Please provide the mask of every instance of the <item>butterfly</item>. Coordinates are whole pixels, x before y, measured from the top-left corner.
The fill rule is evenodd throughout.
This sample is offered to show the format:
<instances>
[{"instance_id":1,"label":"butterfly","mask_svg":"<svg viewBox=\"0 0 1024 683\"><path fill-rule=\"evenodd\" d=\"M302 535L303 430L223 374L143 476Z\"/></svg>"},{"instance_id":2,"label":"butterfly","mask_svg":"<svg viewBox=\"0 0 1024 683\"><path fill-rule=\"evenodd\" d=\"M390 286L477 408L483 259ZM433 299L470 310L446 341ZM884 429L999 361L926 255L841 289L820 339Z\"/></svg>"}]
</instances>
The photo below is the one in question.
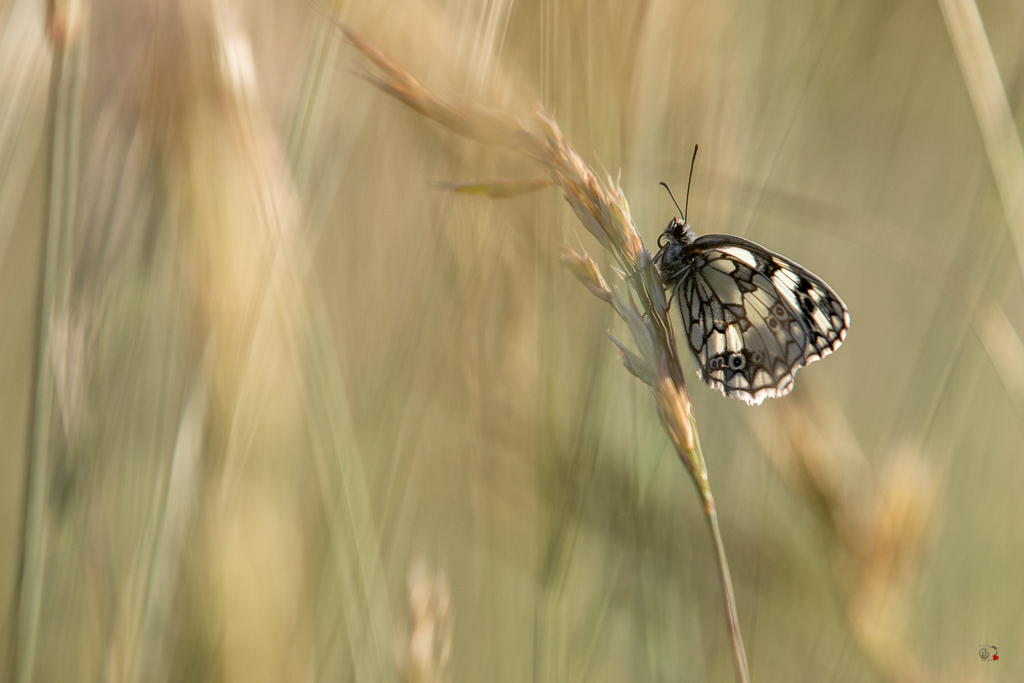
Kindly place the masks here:
<instances>
[{"instance_id":1,"label":"butterfly","mask_svg":"<svg viewBox=\"0 0 1024 683\"><path fill-rule=\"evenodd\" d=\"M674 216L658 240L659 250L654 258L664 283L678 303L687 343L697 365L697 374L709 387L754 406L766 399L784 396L792 390L795 373L802 367L837 350L847 335L850 323L849 311L841 299L824 281L800 265L749 240L733 236L712 234L698 237L686 221L686 212L681 210L682 222Z\"/></svg>"}]
</instances>

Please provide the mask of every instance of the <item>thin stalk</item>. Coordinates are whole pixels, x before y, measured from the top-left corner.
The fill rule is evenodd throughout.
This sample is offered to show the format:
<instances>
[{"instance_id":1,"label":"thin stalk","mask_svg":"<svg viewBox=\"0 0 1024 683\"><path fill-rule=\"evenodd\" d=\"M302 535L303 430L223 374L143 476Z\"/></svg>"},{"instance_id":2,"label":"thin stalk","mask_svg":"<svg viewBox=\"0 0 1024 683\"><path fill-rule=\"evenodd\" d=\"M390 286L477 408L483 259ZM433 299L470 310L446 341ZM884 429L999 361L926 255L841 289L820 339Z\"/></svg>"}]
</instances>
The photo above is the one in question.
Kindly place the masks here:
<instances>
[{"instance_id":1,"label":"thin stalk","mask_svg":"<svg viewBox=\"0 0 1024 683\"><path fill-rule=\"evenodd\" d=\"M707 474L706 464L702 452L696 423L688 396L673 329L665 317L655 317L664 323L659 329L665 336L669 352L668 371L677 386L685 408L685 419L690 428L693 441L689 444L672 439L677 455L689 474L703 503L703 510L711 535L716 554L733 654L735 675L739 683L749 683L750 675L743 642L730 570L717 516L717 511ZM671 438L673 433L666 427Z\"/></svg>"},{"instance_id":2,"label":"thin stalk","mask_svg":"<svg viewBox=\"0 0 1024 683\"><path fill-rule=\"evenodd\" d=\"M741 683L749 683L750 677L741 631L733 586L725 548L718 521L717 510L709 482L695 421L692 412L688 410L686 417L692 429L693 439L692 447L682 450L673 439L678 456L690 475L692 480L703 503L702 507L716 553L716 557L722 588L728 627L733 654L735 677ZM682 373L671 327L667 329L673 353L671 365L680 377ZM683 384L682 391L685 397L686 390Z\"/></svg>"},{"instance_id":3,"label":"thin stalk","mask_svg":"<svg viewBox=\"0 0 1024 683\"><path fill-rule=\"evenodd\" d=\"M998 67L976 3L972 0L938 0L974 110L1002 206L1020 272L1024 275L1024 195L1020 190L1024 185L1024 150Z\"/></svg>"},{"instance_id":4,"label":"thin stalk","mask_svg":"<svg viewBox=\"0 0 1024 683\"><path fill-rule=\"evenodd\" d=\"M21 553L15 596L13 637L12 680L22 683L34 680L44 588L49 527L48 518L52 442L56 396L50 354L50 331L54 310L64 302L69 271L68 250L76 200L80 111L85 49L82 27L84 13L81 5L52 4L47 19L53 51L47 113L47 143L46 198L41 239L42 249L35 326L35 375L30 406Z\"/></svg>"},{"instance_id":5,"label":"thin stalk","mask_svg":"<svg viewBox=\"0 0 1024 683\"><path fill-rule=\"evenodd\" d=\"M720 532L715 504L710 488L700 491L703 498L705 518L709 526L716 552L716 556L721 580L734 659L734 663L737 679L745 683L749 683L750 677L741 633L732 581L722 537Z\"/></svg>"}]
</instances>

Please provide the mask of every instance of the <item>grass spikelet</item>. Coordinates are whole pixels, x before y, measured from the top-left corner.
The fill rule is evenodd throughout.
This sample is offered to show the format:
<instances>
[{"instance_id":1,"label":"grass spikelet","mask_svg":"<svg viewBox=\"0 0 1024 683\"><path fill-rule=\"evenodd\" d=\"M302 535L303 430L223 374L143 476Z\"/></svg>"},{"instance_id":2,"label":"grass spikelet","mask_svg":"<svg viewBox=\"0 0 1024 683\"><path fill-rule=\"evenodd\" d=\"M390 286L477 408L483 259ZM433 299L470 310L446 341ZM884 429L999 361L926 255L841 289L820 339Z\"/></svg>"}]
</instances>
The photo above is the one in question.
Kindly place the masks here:
<instances>
[{"instance_id":1,"label":"grass spikelet","mask_svg":"<svg viewBox=\"0 0 1024 683\"><path fill-rule=\"evenodd\" d=\"M587 254L577 254L571 247L565 246L562 255L562 260L591 293L607 303L612 302L612 295L595 261Z\"/></svg>"},{"instance_id":2,"label":"grass spikelet","mask_svg":"<svg viewBox=\"0 0 1024 683\"><path fill-rule=\"evenodd\" d=\"M442 183L437 183L438 187L466 194L484 196L492 198L509 198L524 195L551 186L553 182L545 178L531 180L519 180L499 179Z\"/></svg>"}]
</instances>

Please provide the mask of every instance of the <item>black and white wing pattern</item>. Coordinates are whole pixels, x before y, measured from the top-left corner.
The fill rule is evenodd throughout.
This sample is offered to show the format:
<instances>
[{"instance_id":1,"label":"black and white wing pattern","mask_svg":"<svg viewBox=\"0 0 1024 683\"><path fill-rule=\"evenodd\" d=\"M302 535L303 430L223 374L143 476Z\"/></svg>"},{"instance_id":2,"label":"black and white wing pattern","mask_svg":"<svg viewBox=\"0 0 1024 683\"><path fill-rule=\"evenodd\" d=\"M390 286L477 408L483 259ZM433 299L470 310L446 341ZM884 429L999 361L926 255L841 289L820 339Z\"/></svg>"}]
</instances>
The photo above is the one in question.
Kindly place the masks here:
<instances>
[{"instance_id":1,"label":"black and white wing pattern","mask_svg":"<svg viewBox=\"0 0 1024 683\"><path fill-rule=\"evenodd\" d=\"M705 383L727 396L755 405L767 398L784 396L791 391L796 370L835 351L846 337L850 322L849 312L839 296L828 285L805 268L748 240L728 235L695 236L688 226L674 219L661 238L668 240L655 258L664 279L678 302L687 343L696 361L698 374Z\"/></svg>"}]
</instances>

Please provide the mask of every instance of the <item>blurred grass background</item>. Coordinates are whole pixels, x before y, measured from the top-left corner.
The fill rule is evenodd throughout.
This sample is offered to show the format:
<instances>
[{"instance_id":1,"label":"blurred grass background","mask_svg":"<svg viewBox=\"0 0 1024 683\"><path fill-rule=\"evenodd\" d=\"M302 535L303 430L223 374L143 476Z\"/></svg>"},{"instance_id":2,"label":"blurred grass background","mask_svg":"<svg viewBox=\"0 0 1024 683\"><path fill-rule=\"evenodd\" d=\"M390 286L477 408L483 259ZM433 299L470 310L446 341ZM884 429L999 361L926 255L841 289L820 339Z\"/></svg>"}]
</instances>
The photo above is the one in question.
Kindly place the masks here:
<instances>
[{"instance_id":1,"label":"blurred grass background","mask_svg":"<svg viewBox=\"0 0 1024 683\"><path fill-rule=\"evenodd\" d=\"M1007 681L1024 679L1024 543L1021 534L1024 285L1013 235L1020 187L1005 181L968 90L979 81L953 49L959 19L931 2L366 1L321 8L304 3L171 0L156 3L8 0L0 6L0 582L4 676L11 680L250 681L730 681L733 674L714 556L693 489L661 430L647 389L626 373L602 330L616 323L556 259L563 241L600 253L554 190L501 201L450 194L435 183L476 178L533 178L537 169L439 129L357 77L368 66L323 16L330 11L439 93L525 116L541 102L588 163L618 173L649 249L675 210L657 181L683 192L693 143L701 143L689 208L696 231L742 234L798 261L828 281L850 306L853 327L840 352L800 373L794 395L753 409L689 382L731 564L754 681ZM983 2L979 8L1017 128L1021 127L1024 4ZM1000 662L982 662L979 644L998 645Z\"/></svg>"}]
</instances>

